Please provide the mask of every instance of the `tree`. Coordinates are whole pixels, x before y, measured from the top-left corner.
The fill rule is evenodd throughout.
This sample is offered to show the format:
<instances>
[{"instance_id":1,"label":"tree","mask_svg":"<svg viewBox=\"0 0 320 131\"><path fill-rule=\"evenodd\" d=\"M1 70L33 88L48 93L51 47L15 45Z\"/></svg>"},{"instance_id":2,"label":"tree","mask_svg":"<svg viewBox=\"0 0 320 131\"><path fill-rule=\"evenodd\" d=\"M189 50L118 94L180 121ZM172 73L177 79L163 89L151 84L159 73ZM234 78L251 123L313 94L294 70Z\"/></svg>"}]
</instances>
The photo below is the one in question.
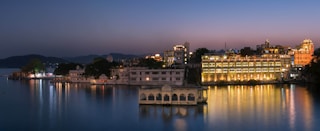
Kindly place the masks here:
<instances>
[{"instance_id":1,"label":"tree","mask_svg":"<svg viewBox=\"0 0 320 131\"><path fill-rule=\"evenodd\" d=\"M320 83L319 81L320 77L320 60L319 62L320 56L320 48L319 48L314 51L314 56L315 56L308 65L305 66L303 71L303 75L309 82L316 83Z\"/></svg>"},{"instance_id":2,"label":"tree","mask_svg":"<svg viewBox=\"0 0 320 131\"><path fill-rule=\"evenodd\" d=\"M319 57L320 57L320 48L316 48L318 49L314 50L314 56Z\"/></svg>"},{"instance_id":3,"label":"tree","mask_svg":"<svg viewBox=\"0 0 320 131\"><path fill-rule=\"evenodd\" d=\"M311 63L305 66L304 70L303 71L303 76L310 82L315 83L319 83L319 81L318 81L320 77L320 65L319 61L313 62L315 61L311 61Z\"/></svg>"},{"instance_id":4,"label":"tree","mask_svg":"<svg viewBox=\"0 0 320 131\"><path fill-rule=\"evenodd\" d=\"M186 81L187 79L188 84L192 84L199 85L201 84L201 69L200 67L196 68L191 68L187 67L186 70L187 76Z\"/></svg>"},{"instance_id":5,"label":"tree","mask_svg":"<svg viewBox=\"0 0 320 131\"><path fill-rule=\"evenodd\" d=\"M201 67L199 66L195 66L197 67L186 67L186 79L189 84L194 84L199 85L201 82ZM198 48L193 54L190 59L190 63L199 64L201 63L202 59L201 57L205 54L211 52L206 48Z\"/></svg>"},{"instance_id":6,"label":"tree","mask_svg":"<svg viewBox=\"0 0 320 131\"><path fill-rule=\"evenodd\" d=\"M246 56L250 56L254 55L254 50L253 50L249 47L244 47L244 48L240 50L240 53L242 57Z\"/></svg>"},{"instance_id":7,"label":"tree","mask_svg":"<svg viewBox=\"0 0 320 131\"><path fill-rule=\"evenodd\" d=\"M27 73L31 73L35 75L33 76L37 76L34 74L41 72L43 72L45 69L45 67L43 63L38 59L31 59L33 60L29 61L29 63L21 68L21 72L29 74Z\"/></svg>"},{"instance_id":8,"label":"tree","mask_svg":"<svg viewBox=\"0 0 320 131\"><path fill-rule=\"evenodd\" d=\"M161 67L165 64L164 63L160 61L156 61L155 59L150 58L146 59L142 58L142 60L141 58L138 64L138 66L145 67L147 67L151 69L156 69L163 68Z\"/></svg>"},{"instance_id":9,"label":"tree","mask_svg":"<svg viewBox=\"0 0 320 131\"><path fill-rule=\"evenodd\" d=\"M195 52L191 57L190 62L193 63L201 63L201 59L202 55L206 54L204 53L209 53L209 50L206 48L198 48Z\"/></svg>"},{"instance_id":10,"label":"tree","mask_svg":"<svg viewBox=\"0 0 320 131\"><path fill-rule=\"evenodd\" d=\"M54 74L57 75L66 75L68 74L70 70L75 70L77 67L78 66L82 68L84 67L80 64L74 63L62 63L60 64L59 64L58 68L55 69Z\"/></svg>"},{"instance_id":11,"label":"tree","mask_svg":"<svg viewBox=\"0 0 320 131\"><path fill-rule=\"evenodd\" d=\"M120 65L118 63L114 62L109 62L105 59L100 57L94 59L93 63L91 63L86 66L85 73L84 75L87 77L90 76L92 76L97 79L100 75L104 74L109 77L110 77L110 68Z\"/></svg>"}]
</instances>

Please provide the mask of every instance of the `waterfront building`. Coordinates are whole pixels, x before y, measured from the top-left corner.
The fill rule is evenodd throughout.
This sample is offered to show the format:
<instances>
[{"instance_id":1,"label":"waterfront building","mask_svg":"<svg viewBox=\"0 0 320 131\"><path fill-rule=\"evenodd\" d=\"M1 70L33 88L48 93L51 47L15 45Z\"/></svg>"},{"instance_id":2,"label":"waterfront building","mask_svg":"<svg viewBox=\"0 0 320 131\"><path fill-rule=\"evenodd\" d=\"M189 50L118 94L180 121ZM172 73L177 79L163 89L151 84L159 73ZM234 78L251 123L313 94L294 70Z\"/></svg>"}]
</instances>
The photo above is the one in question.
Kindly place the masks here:
<instances>
[{"instance_id":1,"label":"waterfront building","mask_svg":"<svg viewBox=\"0 0 320 131\"><path fill-rule=\"evenodd\" d=\"M77 70L70 70L69 73L68 81L70 82L77 83L89 83L91 79L86 77L84 77L85 69L81 69L78 65L76 69Z\"/></svg>"},{"instance_id":2,"label":"waterfront building","mask_svg":"<svg viewBox=\"0 0 320 131\"><path fill-rule=\"evenodd\" d=\"M130 70L129 71L130 75L129 73L130 78L129 81L131 85L161 85L165 84L172 85L182 85L184 80L184 69L132 69Z\"/></svg>"},{"instance_id":3,"label":"waterfront building","mask_svg":"<svg viewBox=\"0 0 320 131\"><path fill-rule=\"evenodd\" d=\"M160 88L158 87L140 88L139 91L139 104L151 104L170 105L196 105L199 103L206 102L208 94L206 89L201 87L173 87L166 85Z\"/></svg>"},{"instance_id":4,"label":"waterfront building","mask_svg":"<svg viewBox=\"0 0 320 131\"><path fill-rule=\"evenodd\" d=\"M162 85L166 84L171 85L182 85L184 81L184 69L149 69L145 67L123 67L125 68L112 69L111 71L111 75L113 79L116 79L116 84L120 84L139 85Z\"/></svg>"},{"instance_id":5,"label":"waterfront building","mask_svg":"<svg viewBox=\"0 0 320 131\"><path fill-rule=\"evenodd\" d=\"M288 64L288 60L290 57L285 55L277 57L263 56L250 56L242 57L239 55L233 55L229 56L225 55L218 55L206 54L202 56L202 69L201 78L203 84L213 84L221 82L235 83L236 82L247 82L251 80L259 81L264 82L276 82L281 80L286 77L285 72L287 72L289 67Z\"/></svg>"},{"instance_id":6,"label":"waterfront building","mask_svg":"<svg viewBox=\"0 0 320 131\"><path fill-rule=\"evenodd\" d=\"M281 58L281 60L282 70L286 79L290 80L290 79L294 80L299 79L301 78L301 74L302 68L303 67L308 64L312 60L312 56L314 49L312 41L309 39L305 39L300 45L295 48L287 47L279 45L273 46L270 45L270 41L266 40L264 44L260 45L257 45L257 55L259 55L263 57L277 57Z\"/></svg>"},{"instance_id":7,"label":"waterfront building","mask_svg":"<svg viewBox=\"0 0 320 131\"><path fill-rule=\"evenodd\" d=\"M173 50L169 50L164 52L164 63L165 63L167 67L173 65L171 64L176 64L181 65L188 64L190 56L190 43L186 42L183 44L178 44L173 46Z\"/></svg>"},{"instance_id":8,"label":"waterfront building","mask_svg":"<svg viewBox=\"0 0 320 131\"><path fill-rule=\"evenodd\" d=\"M314 46L313 42L309 39L304 39L306 40L303 40L301 44L295 49L293 50L294 58L294 63L295 67L303 67L311 62L312 58L313 58Z\"/></svg>"},{"instance_id":9,"label":"waterfront building","mask_svg":"<svg viewBox=\"0 0 320 131\"><path fill-rule=\"evenodd\" d=\"M115 68L111 69L111 79L114 81L111 81L115 84L123 84L128 85L129 83L129 67L121 67L119 68Z\"/></svg>"},{"instance_id":10,"label":"waterfront building","mask_svg":"<svg viewBox=\"0 0 320 131\"><path fill-rule=\"evenodd\" d=\"M110 80L105 74L101 74L103 75L100 75L98 79L92 79L94 78L90 79L90 83L95 85L102 84L107 84Z\"/></svg>"}]
</instances>

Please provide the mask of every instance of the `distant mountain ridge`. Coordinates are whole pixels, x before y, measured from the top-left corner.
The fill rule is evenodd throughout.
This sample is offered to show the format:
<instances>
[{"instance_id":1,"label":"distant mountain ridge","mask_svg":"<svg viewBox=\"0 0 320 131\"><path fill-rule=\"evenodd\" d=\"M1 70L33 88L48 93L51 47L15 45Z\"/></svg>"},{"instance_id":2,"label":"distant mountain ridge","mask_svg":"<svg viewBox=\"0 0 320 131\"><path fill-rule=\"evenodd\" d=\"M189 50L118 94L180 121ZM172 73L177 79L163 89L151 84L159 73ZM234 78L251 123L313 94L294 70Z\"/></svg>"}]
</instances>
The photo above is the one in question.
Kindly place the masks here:
<instances>
[{"instance_id":1,"label":"distant mountain ridge","mask_svg":"<svg viewBox=\"0 0 320 131\"><path fill-rule=\"evenodd\" d=\"M92 62L94 59L95 58L99 57L108 58L106 57L111 56L113 57L113 61L119 61L123 59L126 59L139 58L144 56L138 55L125 54L117 53L111 53L107 55L89 55L85 56L69 57L64 57L62 58L71 62L83 64L87 64Z\"/></svg>"},{"instance_id":2,"label":"distant mountain ridge","mask_svg":"<svg viewBox=\"0 0 320 131\"><path fill-rule=\"evenodd\" d=\"M33 59L38 59L44 63L48 63L46 64L53 63L64 63L69 62L66 60L61 58L53 57L48 57L40 55L34 54L29 54L31 55L15 56L9 57L4 59L0 59L0 68L20 68L25 65Z\"/></svg>"},{"instance_id":3,"label":"distant mountain ridge","mask_svg":"<svg viewBox=\"0 0 320 131\"><path fill-rule=\"evenodd\" d=\"M24 66L33 59L38 59L44 63L48 64L61 63L67 63L71 62L75 63L86 64L90 63L95 59L93 58L101 57L106 58L111 55L112 56L114 61L119 61L123 59L139 58L144 56L127 54L115 53L111 53L107 55L89 55L85 56L69 57L60 58L56 57L47 57L42 55L34 54L25 55L19 56L12 56L7 58L1 59L0 60L0 68L20 68L23 66Z\"/></svg>"}]
</instances>

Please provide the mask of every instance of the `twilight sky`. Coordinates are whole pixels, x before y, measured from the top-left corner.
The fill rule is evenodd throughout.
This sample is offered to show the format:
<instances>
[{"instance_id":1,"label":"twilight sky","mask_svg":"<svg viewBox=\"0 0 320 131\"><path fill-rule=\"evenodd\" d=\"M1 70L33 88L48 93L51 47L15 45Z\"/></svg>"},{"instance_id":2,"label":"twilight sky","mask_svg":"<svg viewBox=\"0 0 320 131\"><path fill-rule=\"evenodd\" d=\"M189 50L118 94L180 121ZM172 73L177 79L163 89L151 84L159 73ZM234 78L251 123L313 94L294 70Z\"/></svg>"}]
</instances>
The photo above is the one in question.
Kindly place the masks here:
<instances>
[{"instance_id":1,"label":"twilight sky","mask_svg":"<svg viewBox=\"0 0 320 131\"><path fill-rule=\"evenodd\" d=\"M42 0L37 1L19 0L0 0L0 58L16 55L35 54L41 54L47 56L73 56L93 54L108 54L114 52L130 54L135 54L156 53L171 49L173 45L187 41L191 43L191 50L202 47L218 50L224 48L224 43L227 42L227 48L234 48L239 49L245 46L249 46L253 48L258 44L262 44L268 38L272 45L280 44L294 47L300 43L304 38L310 38L317 48L320 41L320 1L288 0L270 0L266 1L246 0L141 0L89 0L85 1L75 0L56 0L52 1Z\"/></svg>"}]
</instances>

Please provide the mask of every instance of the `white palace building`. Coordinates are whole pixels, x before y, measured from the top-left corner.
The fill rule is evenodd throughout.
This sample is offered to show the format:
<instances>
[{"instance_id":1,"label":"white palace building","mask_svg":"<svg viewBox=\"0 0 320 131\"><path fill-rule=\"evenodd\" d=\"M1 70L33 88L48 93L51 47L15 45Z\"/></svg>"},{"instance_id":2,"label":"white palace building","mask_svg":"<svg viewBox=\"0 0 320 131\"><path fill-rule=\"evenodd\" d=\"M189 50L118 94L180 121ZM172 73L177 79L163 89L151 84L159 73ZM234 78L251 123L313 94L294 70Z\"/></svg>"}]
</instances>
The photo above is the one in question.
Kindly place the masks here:
<instances>
[{"instance_id":1,"label":"white palace building","mask_svg":"<svg viewBox=\"0 0 320 131\"><path fill-rule=\"evenodd\" d=\"M205 103L207 100L207 89L202 87L187 87L189 86L183 87L173 87L166 85L165 85L160 88L158 87L139 88L139 104L156 105L196 105L199 103Z\"/></svg>"},{"instance_id":2,"label":"white palace building","mask_svg":"<svg viewBox=\"0 0 320 131\"><path fill-rule=\"evenodd\" d=\"M123 68L113 69L111 70L111 74L114 84L118 84L137 85L165 85L163 84L172 85L183 85L184 79L184 73L185 73L184 69L150 69L143 67L125 67Z\"/></svg>"}]
</instances>

